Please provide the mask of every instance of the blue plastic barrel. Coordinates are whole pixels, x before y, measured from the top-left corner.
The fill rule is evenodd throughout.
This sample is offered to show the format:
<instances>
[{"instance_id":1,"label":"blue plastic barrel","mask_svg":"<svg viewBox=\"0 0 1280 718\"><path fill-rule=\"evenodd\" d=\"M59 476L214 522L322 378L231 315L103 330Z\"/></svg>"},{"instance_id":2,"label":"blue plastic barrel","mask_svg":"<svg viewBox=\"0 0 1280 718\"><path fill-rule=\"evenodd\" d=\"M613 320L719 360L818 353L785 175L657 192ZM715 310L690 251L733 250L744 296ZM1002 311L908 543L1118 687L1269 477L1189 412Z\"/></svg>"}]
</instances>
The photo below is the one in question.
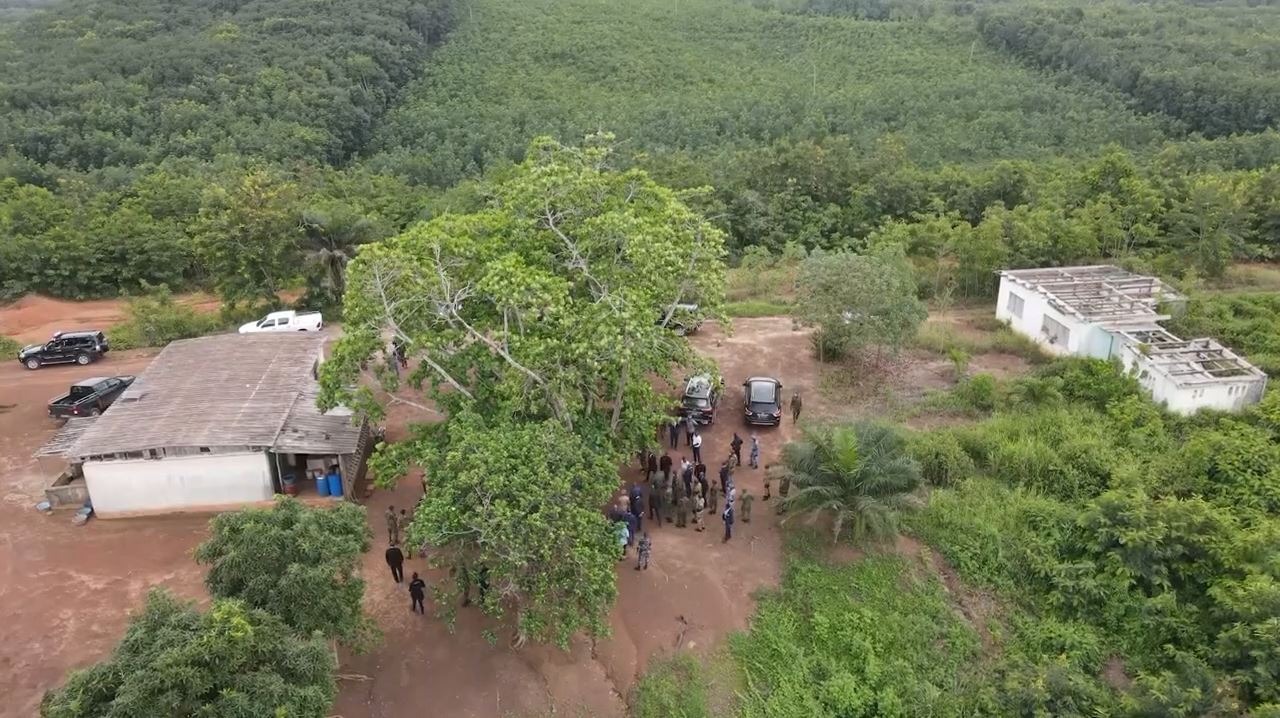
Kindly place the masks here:
<instances>
[{"instance_id":1,"label":"blue plastic barrel","mask_svg":"<svg viewBox=\"0 0 1280 718\"><path fill-rule=\"evenodd\" d=\"M325 475L318 473L316 475L316 486L318 495L322 497L326 497L330 495L328 479Z\"/></svg>"},{"instance_id":2,"label":"blue plastic barrel","mask_svg":"<svg viewBox=\"0 0 1280 718\"><path fill-rule=\"evenodd\" d=\"M341 498L343 495L342 482L341 475L336 471L327 476L329 494L336 498Z\"/></svg>"}]
</instances>

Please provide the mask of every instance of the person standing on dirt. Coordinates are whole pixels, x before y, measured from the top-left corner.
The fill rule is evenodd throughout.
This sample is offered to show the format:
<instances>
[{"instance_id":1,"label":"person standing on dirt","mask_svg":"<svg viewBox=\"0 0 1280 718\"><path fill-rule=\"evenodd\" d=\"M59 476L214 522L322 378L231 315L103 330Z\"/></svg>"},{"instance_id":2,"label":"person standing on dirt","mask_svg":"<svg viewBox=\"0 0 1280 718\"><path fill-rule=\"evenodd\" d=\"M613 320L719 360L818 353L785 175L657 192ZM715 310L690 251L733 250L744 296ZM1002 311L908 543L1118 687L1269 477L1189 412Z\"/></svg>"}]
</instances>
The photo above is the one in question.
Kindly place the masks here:
<instances>
[{"instance_id":1,"label":"person standing on dirt","mask_svg":"<svg viewBox=\"0 0 1280 718\"><path fill-rule=\"evenodd\" d=\"M393 505L389 505L385 515L388 534L388 542L391 544L398 544L400 536L399 534L400 530L399 521Z\"/></svg>"},{"instance_id":2,"label":"person standing on dirt","mask_svg":"<svg viewBox=\"0 0 1280 718\"><path fill-rule=\"evenodd\" d=\"M655 454L651 453L648 455L646 467L647 473L647 478L651 481L657 476L659 469L658 459Z\"/></svg>"},{"instance_id":3,"label":"person standing on dirt","mask_svg":"<svg viewBox=\"0 0 1280 718\"><path fill-rule=\"evenodd\" d=\"M744 442L737 432L734 432L731 442L731 450L737 461L737 465L741 465L742 462L741 457L741 449Z\"/></svg>"},{"instance_id":4,"label":"person standing on dirt","mask_svg":"<svg viewBox=\"0 0 1280 718\"><path fill-rule=\"evenodd\" d=\"M711 485L709 489L709 494L707 502L708 510L713 514L717 511L719 502L720 492L719 486Z\"/></svg>"},{"instance_id":5,"label":"person standing on dirt","mask_svg":"<svg viewBox=\"0 0 1280 718\"><path fill-rule=\"evenodd\" d=\"M683 495L677 500L676 521L676 527L684 529L687 525L691 503L690 499L687 495Z\"/></svg>"},{"instance_id":6,"label":"person standing on dirt","mask_svg":"<svg viewBox=\"0 0 1280 718\"><path fill-rule=\"evenodd\" d=\"M758 435L754 431L751 436L750 465L752 469L760 469L760 455L761 449Z\"/></svg>"},{"instance_id":7,"label":"person standing on dirt","mask_svg":"<svg viewBox=\"0 0 1280 718\"><path fill-rule=\"evenodd\" d=\"M672 467L672 459L668 454L664 454L660 460L659 465L664 482L668 481L670 478Z\"/></svg>"},{"instance_id":8,"label":"person standing on dirt","mask_svg":"<svg viewBox=\"0 0 1280 718\"><path fill-rule=\"evenodd\" d=\"M750 494L749 490L744 488L739 501L742 521L744 524L750 522L752 502L754 501L754 496Z\"/></svg>"},{"instance_id":9,"label":"person standing on dirt","mask_svg":"<svg viewBox=\"0 0 1280 718\"><path fill-rule=\"evenodd\" d=\"M649 563L652 546L651 541L646 532L642 536L639 541L637 549L637 563L635 570L647 570Z\"/></svg>"},{"instance_id":10,"label":"person standing on dirt","mask_svg":"<svg viewBox=\"0 0 1280 718\"><path fill-rule=\"evenodd\" d=\"M412 602L411 611L425 615L425 608L424 603L426 583L420 578L418 573L414 572L409 585L409 590Z\"/></svg>"},{"instance_id":11,"label":"person standing on dirt","mask_svg":"<svg viewBox=\"0 0 1280 718\"><path fill-rule=\"evenodd\" d=\"M708 497L708 491L709 485L704 472L699 476L697 476L698 486L697 493L706 501Z\"/></svg>"},{"instance_id":12,"label":"person standing on dirt","mask_svg":"<svg viewBox=\"0 0 1280 718\"><path fill-rule=\"evenodd\" d=\"M702 459L701 456L702 436L695 428L689 440L689 444L692 448L695 463L701 463Z\"/></svg>"},{"instance_id":13,"label":"person standing on dirt","mask_svg":"<svg viewBox=\"0 0 1280 718\"><path fill-rule=\"evenodd\" d=\"M704 511L706 506L705 501L701 495L695 494L693 497L693 521L696 531L701 532L705 531Z\"/></svg>"},{"instance_id":14,"label":"person standing on dirt","mask_svg":"<svg viewBox=\"0 0 1280 718\"><path fill-rule=\"evenodd\" d=\"M649 481L648 492L648 518L651 520L657 520L660 525L662 518L662 500L663 488L660 478L655 470L652 474Z\"/></svg>"},{"instance_id":15,"label":"person standing on dirt","mask_svg":"<svg viewBox=\"0 0 1280 718\"><path fill-rule=\"evenodd\" d=\"M629 509L631 513L637 517L643 517L643 489L639 483L634 483L629 490Z\"/></svg>"},{"instance_id":16,"label":"person standing on dirt","mask_svg":"<svg viewBox=\"0 0 1280 718\"><path fill-rule=\"evenodd\" d=\"M686 495L692 495L693 491L694 467L687 460L683 463L683 467L681 478L684 485L684 491Z\"/></svg>"},{"instance_id":17,"label":"person standing on dirt","mask_svg":"<svg viewBox=\"0 0 1280 718\"><path fill-rule=\"evenodd\" d=\"M694 437L698 432L698 425L696 420L691 417L685 417L685 426L686 446L692 446Z\"/></svg>"},{"instance_id":18,"label":"person standing on dirt","mask_svg":"<svg viewBox=\"0 0 1280 718\"><path fill-rule=\"evenodd\" d=\"M730 470L727 459L721 466L719 472L719 477L721 492L723 494L727 494L727 487L731 477Z\"/></svg>"},{"instance_id":19,"label":"person standing on dirt","mask_svg":"<svg viewBox=\"0 0 1280 718\"><path fill-rule=\"evenodd\" d=\"M797 390L793 394L790 400L790 407L793 417L793 423L797 422L801 413L802 407L802 399L800 394Z\"/></svg>"},{"instance_id":20,"label":"person standing on dirt","mask_svg":"<svg viewBox=\"0 0 1280 718\"><path fill-rule=\"evenodd\" d=\"M762 498L763 501L768 501L771 497L772 469L772 465L765 465L765 472L763 481L764 487L764 494Z\"/></svg>"},{"instance_id":21,"label":"person standing on dirt","mask_svg":"<svg viewBox=\"0 0 1280 718\"><path fill-rule=\"evenodd\" d=\"M391 571L393 578L396 583L402 583L404 579L403 574L403 570L404 556L402 551L396 543L393 541L385 553L385 559Z\"/></svg>"},{"instance_id":22,"label":"person standing on dirt","mask_svg":"<svg viewBox=\"0 0 1280 718\"><path fill-rule=\"evenodd\" d=\"M406 343L400 337L393 339L392 345L394 358L401 368L407 368L407 362ZM397 370L397 375L400 373Z\"/></svg>"},{"instance_id":23,"label":"person standing on dirt","mask_svg":"<svg viewBox=\"0 0 1280 718\"><path fill-rule=\"evenodd\" d=\"M678 449L679 443L679 439L682 429L682 425L685 420L683 417L678 416L673 418L668 426L669 445L671 449Z\"/></svg>"},{"instance_id":24,"label":"person standing on dirt","mask_svg":"<svg viewBox=\"0 0 1280 718\"><path fill-rule=\"evenodd\" d=\"M786 510L785 506L786 498L789 492L790 486L790 477L787 473L780 478L779 495L779 501L776 506L775 511L776 514L782 514Z\"/></svg>"},{"instance_id":25,"label":"person standing on dirt","mask_svg":"<svg viewBox=\"0 0 1280 718\"><path fill-rule=\"evenodd\" d=\"M726 507L722 514L722 518L725 530L722 543L729 541L732 535L732 527L734 520L734 511L732 503L726 502Z\"/></svg>"},{"instance_id":26,"label":"person standing on dirt","mask_svg":"<svg viewBox=\"0 0 1280 718\"><path fill-rule=\"evenodd\" d=\"M398 536L407 536L412 521L412 517L408 514L406 509L401 509L397 520L398 528Z\"/></svg>"}]
</instances>

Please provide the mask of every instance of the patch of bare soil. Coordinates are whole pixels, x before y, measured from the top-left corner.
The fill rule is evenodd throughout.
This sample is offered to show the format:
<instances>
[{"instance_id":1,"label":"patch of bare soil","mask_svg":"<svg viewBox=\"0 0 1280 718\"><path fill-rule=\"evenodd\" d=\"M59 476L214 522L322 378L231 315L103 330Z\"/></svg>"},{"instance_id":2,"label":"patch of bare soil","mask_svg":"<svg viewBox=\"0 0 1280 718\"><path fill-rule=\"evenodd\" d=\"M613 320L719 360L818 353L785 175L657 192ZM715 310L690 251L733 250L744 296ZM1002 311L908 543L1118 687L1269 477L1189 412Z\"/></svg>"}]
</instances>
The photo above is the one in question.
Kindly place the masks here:
<instances>
[{"instance_id":1,"label":"patch of bare soil","mask_svg":"<svg viewBox=\"0 0 1280 718\"><path fill-rule=\"evenodd\" d=\"M46 340L57 331L92 329L104 330L125 320L127 307L126 300L120 298L86 301L73 301L56 299L38 295L28 295L0 308L0 334L24 341L37 342ZM203 312L213 312L218 310L220 303L218 299L206 294L197 293L179 296L176 300Z\"/></svg>"},{"instance_id":2,"label":"patch of bare soil","mask_svg":"<svg viewBox=\"0 0 1280 718\"><path fill-rule=\"evenodd\" d=\"M1111 687L1118 691L1125 691L1132 685L1132 678L1127 674L1122 656L1112 655L1104 663L1099 677Z\"/></svg>"},{"instance_id":3,"label":"patch of bare soil","mask_svg":"<svg viewBox=\"0 0 1280 718\"><path fill-rule=\"evenodd\" d=\"M998 379L1006 379L1026 375L1031 371L1031 366L1028 361L1017 355L1006 353L986 353L971 357L968 370L973 373L987 373Z\"/></svg>"}]
</instances>

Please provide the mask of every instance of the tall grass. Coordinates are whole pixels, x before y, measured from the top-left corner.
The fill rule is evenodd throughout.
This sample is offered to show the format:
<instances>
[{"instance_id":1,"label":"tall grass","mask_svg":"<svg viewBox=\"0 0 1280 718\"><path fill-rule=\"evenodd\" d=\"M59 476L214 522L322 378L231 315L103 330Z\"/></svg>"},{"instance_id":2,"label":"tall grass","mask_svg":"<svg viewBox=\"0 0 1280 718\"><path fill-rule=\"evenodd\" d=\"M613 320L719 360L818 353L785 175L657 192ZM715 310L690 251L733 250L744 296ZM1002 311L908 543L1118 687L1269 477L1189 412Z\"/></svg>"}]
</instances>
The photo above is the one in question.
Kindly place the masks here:
<instances>
[{"instance_id":1,"label":"tall grass","mask_svg":"<svg viewBox=\"0 0 1280 718\"><path fill-rule=\"evenodd\" d=\"M1045 364L1054 358L1032 340L1016 332L993 318L991 323L978 324L979 336L962 334L947 326L928 323L922 325L913 342L915 347L948 357L955 351L962 351L971 356L986 353L1005 353L1019 356L1034 364Z\"/></svg>"}]
</instances>

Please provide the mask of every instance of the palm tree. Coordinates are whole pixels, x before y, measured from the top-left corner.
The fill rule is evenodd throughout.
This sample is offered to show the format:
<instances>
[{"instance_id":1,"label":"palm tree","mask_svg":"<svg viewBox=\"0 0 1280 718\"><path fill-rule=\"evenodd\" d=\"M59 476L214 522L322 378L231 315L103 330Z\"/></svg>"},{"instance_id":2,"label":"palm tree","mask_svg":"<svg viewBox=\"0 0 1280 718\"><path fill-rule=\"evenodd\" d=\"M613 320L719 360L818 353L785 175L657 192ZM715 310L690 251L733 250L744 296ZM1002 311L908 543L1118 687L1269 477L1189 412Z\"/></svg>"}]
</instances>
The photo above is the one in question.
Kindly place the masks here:
<instances>
[{"instance_id":1,"label":"palm tree","mask_svg":"<svg viewBox=\"0 0 1280 718\"><path fill-rule=\"evenodd\" d=\"M310 208L303 212L301 224L304 234L304 253L306 263L315 268L320 286L333 298L340 301L345 290L345 271L358 246L377 238L377 227L373 221L344 207L340 207L325 211Z\"/></svg>"},{"instance_id":2,"label":"palm tree","mask_svg":"<svg viewBox=\"0 0 1280 718\"><path fill-rule=\"evenodd\" d=\"M858 540L865 537L882 538L896 534L898 527L898 512L906 506L908 494L920 484L920 465L905 453L905 442L891 427L866 421L847 426L806 429L801 439L784 445L782 478L789 478L793 488L782 504L787 510L806 515L811 522L828 513L832 518L833 542L837 542L846 529Z\"/></svg>"}]
</instances>

